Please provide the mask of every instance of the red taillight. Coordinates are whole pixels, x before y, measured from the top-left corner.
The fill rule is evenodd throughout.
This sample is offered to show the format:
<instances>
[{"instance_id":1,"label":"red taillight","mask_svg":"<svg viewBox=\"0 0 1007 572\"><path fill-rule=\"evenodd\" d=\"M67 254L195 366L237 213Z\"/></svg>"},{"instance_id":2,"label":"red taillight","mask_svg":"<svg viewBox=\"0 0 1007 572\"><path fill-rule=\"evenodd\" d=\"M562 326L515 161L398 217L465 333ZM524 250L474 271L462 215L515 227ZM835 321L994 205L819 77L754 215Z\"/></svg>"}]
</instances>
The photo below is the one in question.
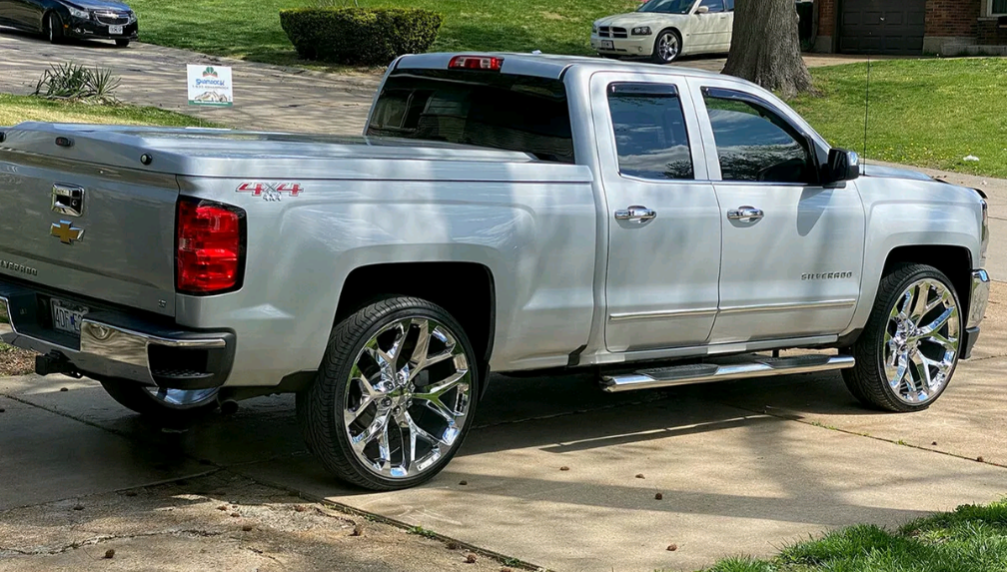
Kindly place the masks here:
<instances>
[{"instance_id":1,"label":"red taillight","mask_svg":"<svg viewBox=\"0 0 1007 572\"><path fill-rule=\"evenodd\" d=\"M454 56L449 63L449 69L462 69L492 71L500 71L504 60L500 58L488 56Z\"/></svg>"},{"instance_id":2,"label":"red taillight","mask_svg":"<svg viewBox=\"0 0 1007 572\"><path fill-rule=\"evenodd\" d=\"M178 203L177 220L176 285L178 292L194 294L209 294L232 290L240 286L243 261L243 236L244 212L239 209L209 202L182 198Z\"/></svg>"}]
</instances>

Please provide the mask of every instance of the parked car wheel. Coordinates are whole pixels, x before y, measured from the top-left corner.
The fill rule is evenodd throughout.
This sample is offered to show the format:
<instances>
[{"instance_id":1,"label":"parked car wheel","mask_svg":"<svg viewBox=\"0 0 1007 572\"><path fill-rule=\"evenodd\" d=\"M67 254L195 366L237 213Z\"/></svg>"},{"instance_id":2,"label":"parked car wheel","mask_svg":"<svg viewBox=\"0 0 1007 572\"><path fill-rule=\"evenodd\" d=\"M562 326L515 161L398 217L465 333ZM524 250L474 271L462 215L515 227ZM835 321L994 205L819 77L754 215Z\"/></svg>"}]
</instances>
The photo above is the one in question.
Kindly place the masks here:
<instances>
[{"instance_id":1,"label":"parked car wheel","mask_svg":"<svg viewBox=\"0 0 1007 572\"><path fill-rule=\"evenodd\" d=\"M181 390L144 386L132 381L106 380L100 382L106 391L116 402L133 411L156 420L168 422L187 420L212 412L218 405L217 396L219 392L218 388L198 390Z\"/></svg>"},{"instance_id":2,"label":"parked car wheel","mask_svg":"<svg viewBox=\"0 0 1007 572\"><path fill-rule=\"evenodd\" d=\"M652 57L653 63L666 64L673 62L679 57L682 47L682 40L680 34L674 30L663 30L657 37L655 41Z\"/></svg>"},{"instance_id":3,"label":"parked car wheel","mask_svg":"<svg viewBox=\"0 0 1007 572\"><path fill-rule=\"evenodd\" d=\"M425 300L408 297L390 297L366 306L341 321L333 330L321 369L311 387L297 395L298 416L308 446L335 477L352 484L372 490L397 490L421 484L432 478L452 459L470 429L477 402L479 379L478 361L464 330L446 310Z\"/></svg>"},{"instance_id":4,"label":"parked car wheel","mask_svg":"<svg viewBox=\"0 0 1007 572\"><path fill-rule=\"evenodd\" d=\"M909 264L898 267L883 277L868 324L851 350L857 366L842 373L846 384L855 397L868 406L895 412L911 412L925 409L937 400L950 382L960 356L960 342L964 327L958 295L950 281L942 272L930 266L918 264Z\"/></svg>"},{"instance_id":5,"label":"parked car wheel","mask_svg":"<svg viewBox=\"0 0 1007 572\"><path fill-rule=\"evenodd\" d=\"M62 42L64 38L62 23L60 17L54 12L50 12L47 17L46 32L48 40L51 44L58 44Z\"/></svg>"},{"instance_id":6,"label":"parked car wheel","mask_svg":"<svg viewBox=\"0 0 1007 572\"><path fill-rule=\"evenodd\" d=\"M125 48L129 46L130 44L130 40L128 39L116 39L115 42L116 46L121 48Z\"/></svg>"}]
</instances>

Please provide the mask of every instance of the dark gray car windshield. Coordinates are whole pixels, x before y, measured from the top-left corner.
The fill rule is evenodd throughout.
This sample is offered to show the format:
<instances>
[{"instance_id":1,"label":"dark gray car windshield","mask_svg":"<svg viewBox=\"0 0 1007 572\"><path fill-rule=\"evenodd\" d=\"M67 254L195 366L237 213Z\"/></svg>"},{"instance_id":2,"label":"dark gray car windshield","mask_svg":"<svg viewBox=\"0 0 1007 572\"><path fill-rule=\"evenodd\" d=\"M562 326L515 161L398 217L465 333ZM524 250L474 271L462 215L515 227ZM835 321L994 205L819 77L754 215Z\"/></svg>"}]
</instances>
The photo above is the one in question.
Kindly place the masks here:
<instances>
[{"instance_id":1,"label":"dark gray car windshield","mask_svg":"<svg viewBox=\"0 0 1007 572\"><path fill-rule=\"evenodd\" d=\"M541 160L568 163L574 163L573 144L565 86L558 80L470 70L402 70L389 77L374 107L367 135L440 141L530 153Z\"/></svg>"},{"instance_id":2,"label":"dark gray car windshield","mask_svg":"<svg viewBox=\"0 0 1007 572\"><path fill-rule=\"evenodd\" d=\"M650 0L639 7L638 12L662 13L673 14L687 14L696 0Z\"/></svg>"}]
</instances>

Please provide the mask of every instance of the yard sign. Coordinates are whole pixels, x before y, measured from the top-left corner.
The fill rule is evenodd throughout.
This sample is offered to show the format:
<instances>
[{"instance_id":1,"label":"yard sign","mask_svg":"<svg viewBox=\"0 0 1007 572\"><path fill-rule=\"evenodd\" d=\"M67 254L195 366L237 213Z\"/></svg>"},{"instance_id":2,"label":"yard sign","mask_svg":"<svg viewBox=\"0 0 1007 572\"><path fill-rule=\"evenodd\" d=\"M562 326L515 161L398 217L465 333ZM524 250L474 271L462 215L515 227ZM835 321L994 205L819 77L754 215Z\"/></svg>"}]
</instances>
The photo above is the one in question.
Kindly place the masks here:
<instances>
[{"instance_id":1,"label":"yard sign","mask_svg":"<svg viewBox=\"0 0 1007 572\"><path fill-rule=\"evenodd\" d=\"M230 67L203 65L195 65L189 64L187 68L188 74L188 104L193 105L226 106L231 106L233 102L232 77Z\"/></svg>"}]
</instances>

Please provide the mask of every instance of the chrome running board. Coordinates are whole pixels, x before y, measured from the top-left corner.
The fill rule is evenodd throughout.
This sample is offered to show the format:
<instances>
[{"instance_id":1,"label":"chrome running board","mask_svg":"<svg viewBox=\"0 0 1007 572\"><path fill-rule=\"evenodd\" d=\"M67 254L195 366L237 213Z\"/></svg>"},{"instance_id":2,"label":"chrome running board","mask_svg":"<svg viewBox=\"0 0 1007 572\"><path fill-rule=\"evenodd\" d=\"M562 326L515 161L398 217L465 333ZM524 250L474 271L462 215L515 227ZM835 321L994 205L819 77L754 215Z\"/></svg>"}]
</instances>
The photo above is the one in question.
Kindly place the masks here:
<instances>
[{"instance_id":1,"label":"chrome running board","mask_svg":"<svg viewBox=\"0 0 1007 572\"><path fill-rule=\"evenodd\" d=\"M856 362L852 356L801 355L793 357L779 358L760 356L748 356L748 361L720 365L712 363L694 364L642 370L630 373L607 375L602 376L602 389L610 393L730 380L820 372L852 368Z\"/></svg>"}]
</instances>

